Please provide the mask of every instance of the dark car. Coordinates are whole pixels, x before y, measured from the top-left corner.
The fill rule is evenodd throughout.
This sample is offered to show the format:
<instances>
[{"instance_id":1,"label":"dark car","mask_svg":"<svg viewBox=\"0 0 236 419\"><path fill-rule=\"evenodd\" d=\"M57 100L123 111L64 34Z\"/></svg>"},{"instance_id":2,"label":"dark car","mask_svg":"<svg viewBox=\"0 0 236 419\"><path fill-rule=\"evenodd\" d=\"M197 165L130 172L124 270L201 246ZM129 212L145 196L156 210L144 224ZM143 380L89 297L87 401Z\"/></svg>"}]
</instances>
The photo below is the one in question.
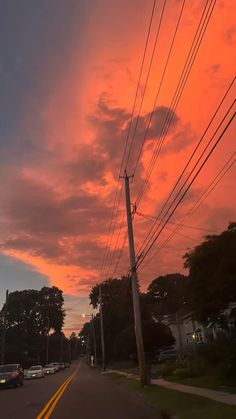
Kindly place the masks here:
<instances>
[{"instance_id":1,"label":"dark car","mask_svg":"<svg viewBox=\"0 0 236 419\"><path fill-rule=\"evenodd\" d=\"M23 369L20 364L7 364L3 365L0 365L0 386L14 386L12 387L22 386L24 381L24 374Z\"/></svg>"},{"instance_id":2,"label":"dark car","mask_svg":"<svg viewBox=\"0 0 236 419\"><path fill-rule=\"evenodd\" d=\"M177 358L178 353L177 352L177 351L173 349L168 349L170 350L165 350L160 352L158 360L159 363L164 362L170 359Z\"/></svg>"}]
</instances>

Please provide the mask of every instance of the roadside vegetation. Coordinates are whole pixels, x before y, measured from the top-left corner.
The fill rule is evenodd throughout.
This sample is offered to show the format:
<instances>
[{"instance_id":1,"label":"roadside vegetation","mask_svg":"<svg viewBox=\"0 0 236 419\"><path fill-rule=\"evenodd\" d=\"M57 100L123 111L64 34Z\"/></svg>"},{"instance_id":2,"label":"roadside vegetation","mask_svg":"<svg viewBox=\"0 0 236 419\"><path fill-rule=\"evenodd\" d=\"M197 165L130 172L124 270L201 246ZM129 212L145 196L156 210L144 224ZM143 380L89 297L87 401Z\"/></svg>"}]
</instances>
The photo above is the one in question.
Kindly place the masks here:
<instances>
[{"instance_id":1,"label":"roadside vegetation","mask_svg":"<svg viewBox=\"0 0 236 419\"><path fill-rule=\"evenodd\" d=\"M158 406L168 418L175 417L179 419L224 419L235 419L236 415L236 407L223 404L223 403L213 401L205 398L176 391L153 385L143 388L142 389L137 381L128 379L128 386L142 395L147 402Z\"/></svg>"}]
</instances>

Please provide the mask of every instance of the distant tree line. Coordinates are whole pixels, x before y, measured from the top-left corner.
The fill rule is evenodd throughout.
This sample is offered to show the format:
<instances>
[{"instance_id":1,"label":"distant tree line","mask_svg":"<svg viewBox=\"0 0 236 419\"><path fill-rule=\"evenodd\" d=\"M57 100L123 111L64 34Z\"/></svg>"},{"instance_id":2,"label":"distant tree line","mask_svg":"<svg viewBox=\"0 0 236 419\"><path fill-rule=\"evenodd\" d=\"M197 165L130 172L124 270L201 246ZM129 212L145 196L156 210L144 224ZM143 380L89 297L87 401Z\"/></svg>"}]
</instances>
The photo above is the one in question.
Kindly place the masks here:
<instances>
[{"instance_id":1,"label":"distant tree line","mask_svg":"<svg viewBox=\"0 0 236 419\"><path fill-rule=\"evenodd\" d=\"M63 308L64 300L62 291L56 287L44 287L40 290L29 289L10 293L8 298L7 311L5 304L0 312L0 323L1 327L0 340L0 352L1 350L1 342L4 332L6 341L5 356L5 362L9 363L14 362L20 362L26 367L33 364L43 364L54 361L68 361L72 358L78 356L78 340L75 334L72 334L70 339L67 339L62 331L65 315L65 311ZM47 354L47 345L48 347L48 357Z\"/></svg>"}]
</instances>

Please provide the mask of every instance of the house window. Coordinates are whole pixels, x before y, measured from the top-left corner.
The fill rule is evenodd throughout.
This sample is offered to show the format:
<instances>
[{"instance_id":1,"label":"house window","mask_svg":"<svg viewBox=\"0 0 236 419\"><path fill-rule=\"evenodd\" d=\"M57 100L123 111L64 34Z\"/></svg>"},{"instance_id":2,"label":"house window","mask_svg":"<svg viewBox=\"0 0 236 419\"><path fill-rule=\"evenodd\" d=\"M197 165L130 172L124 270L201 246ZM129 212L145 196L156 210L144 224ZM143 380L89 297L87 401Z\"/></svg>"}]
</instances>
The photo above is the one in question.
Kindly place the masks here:
<instances>
[{"instance_id":1,"label":"house window","mask_svg":"<svg viewBox=\"0 0 236 419\"><path fill-rule=\"evenodd\" d=\"M195 343L193 342L199 343L203 342L203 336L201 331L200 330L196 330L198 331L192 332L187 334L187 341L188 345L190 343Z\"/></svg>"}]
</instances>

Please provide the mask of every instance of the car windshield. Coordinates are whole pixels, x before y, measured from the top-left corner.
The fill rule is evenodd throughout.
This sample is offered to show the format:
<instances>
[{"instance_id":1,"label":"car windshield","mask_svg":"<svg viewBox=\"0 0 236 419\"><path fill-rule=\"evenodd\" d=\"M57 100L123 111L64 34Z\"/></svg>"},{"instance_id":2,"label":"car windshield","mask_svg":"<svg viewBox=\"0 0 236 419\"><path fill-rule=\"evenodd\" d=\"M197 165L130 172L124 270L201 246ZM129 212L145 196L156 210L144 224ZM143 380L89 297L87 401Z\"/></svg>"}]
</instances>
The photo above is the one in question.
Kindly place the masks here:
<instances>
[{"instance_id":1,"label":"car windshield","mask_svg":"<svg viewBox=\"0 0 236 419\"><path fill-rule=\"evenodd\" d=\"M3 372L12 372L17 370L17 366L15 365L0 365L0 373Z\"/></svg>"},{"instance_id":2,"label":"car windshield","mask_svg":"<svg viewBox=\"0 0 236 419\"><path fill-rule=\"evenodd\" d=\"M46 367L44 368L52 368L52 365L48 364L44 366Z\"/></svg>"},{"instance_id":3,"label":"car windshield","mask_svg":"<svg viewBox=\"0 0 236 419\"><path fill-rule=\"evenodd\" d=\"M41 368L41 366L33 366L28 369L30 370L40 370Z\"/></svg>"}]
</instances>

